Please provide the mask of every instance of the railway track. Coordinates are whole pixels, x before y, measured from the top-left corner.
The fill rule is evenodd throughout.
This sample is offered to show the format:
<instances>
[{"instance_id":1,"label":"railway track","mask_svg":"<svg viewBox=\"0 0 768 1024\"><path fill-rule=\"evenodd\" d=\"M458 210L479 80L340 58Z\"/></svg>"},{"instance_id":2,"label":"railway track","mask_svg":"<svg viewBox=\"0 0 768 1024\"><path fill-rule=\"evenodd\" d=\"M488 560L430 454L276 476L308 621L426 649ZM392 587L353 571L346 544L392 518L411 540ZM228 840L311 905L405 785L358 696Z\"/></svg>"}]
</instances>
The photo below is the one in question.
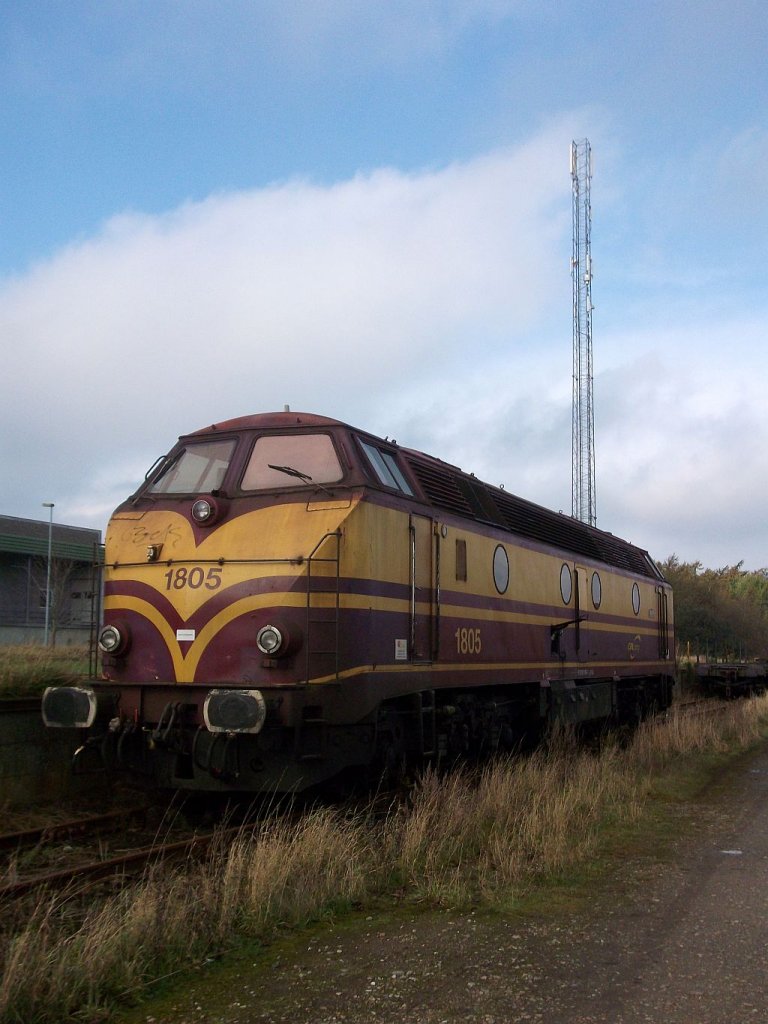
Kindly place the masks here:
<instances>
[{"instance_id":1,"label":"railway track","mask_svg":"<svg viewBox=\"0 0 768 1024\"><path fill-rule=\"evenodd\" d=\"M121 829L128 823L146 816L149 806L145 805L99 814L90 815L68 821L56 822L4 834L0 834L0 853L15 852L58 840L79 838L91 834L102 834Z\"/></svg>"},{"instance_id":2,"label":"railway track","mask_svg":"<svg viewBox=\"0 0 768 1024\"><path fill-rule=\"evenodd\" d=\"M158 863L175 856L188 855L194 851L203 852L218 836L224 838L228 831L233 833L241 831L240 827L222 832L212 832L170 842L157 844L129 851L110 858L75 864L67 867L40 873L6 883L0 887L0 901L25 895L33 890L42 888L55 889L63 888L75 883L83 883L127 874L129 870L141 868L150 863Z\"/></svg>"},{"instance_id":3,"label":"railway track","mask_svg":"<svg viewBox=\"0 0 768 1024\"><path fill-rule=\"evenodd\" d=\"M137 807L43 826L0 836L0 850L7 858L4 870L0 867L0 905L39 889L81 891L96 882L123 877L123 881L136 877L148 866L170 860L202 855L215 842L226 843L259 827L257 822L193 831L191 827L177 824L166 831L166 838L160 841L157 833L145 828L135 828L133 835L126 825L132 818L139 821L149 808ZM131 849L110 850L104 845L102 837L109 832L118 832L120 843L125 844L132 838L137 842Z\"/></svg>"},{"instance_id":4,"label":"railway track","mask_svg":"<svg viewBox=\"0 0 768 1024\"><path fill-rule=\"evenodd\" d=\"M95 814L90 814L62 821L53 821L0 835L0 899L19 896L39 887L58 888L81 878L90 880L115 874L147 862L153 851L161 860L165 848L171 856L174 847L193 838L188 827L179 828L177 821L170 821L165 842L157 842L157 830L148 826L148 816L152 808L148 803ZM173 830L176 834L173 839L167 838ZM116 843L122 847L119 852L114 849Z\"/></svg>"},{"instance_id":5,"label":"railway track","mask_svg":"<svg viewBox=\"0 0 768 1024\"><path fill-rule=\"evenodd\" d=\"M697 697L675 703L662 714L665 721L677 716L682 717L694 717L709 714L718 714L733 706L733 701L719 700L712 697Z\"/></svg>"}]
</instances>

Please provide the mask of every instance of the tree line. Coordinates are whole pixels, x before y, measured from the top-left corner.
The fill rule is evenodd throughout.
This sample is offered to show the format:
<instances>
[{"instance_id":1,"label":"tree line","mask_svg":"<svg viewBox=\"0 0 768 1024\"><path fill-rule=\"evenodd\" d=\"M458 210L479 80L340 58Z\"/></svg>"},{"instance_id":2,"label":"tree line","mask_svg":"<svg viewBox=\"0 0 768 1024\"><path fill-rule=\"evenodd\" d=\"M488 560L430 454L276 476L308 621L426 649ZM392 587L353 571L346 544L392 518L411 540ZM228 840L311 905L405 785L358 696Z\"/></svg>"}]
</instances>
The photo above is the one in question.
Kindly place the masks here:
<instances>
[{"instance_id":1,"label":"tree line","mask_svg":"<svg viewBox=\"0 0 768 1024\"><path fill-rule=\"evenodd\" d=\"M704 568L700 562L682 562L673 554L666 561L659 563L662 572L673 588L675 628L678 652L681 657L690 656L704 659L747 660L768 658L768 568L749 571L743 569L743 562L715 570Z\"/></svg>"}]
</instances>

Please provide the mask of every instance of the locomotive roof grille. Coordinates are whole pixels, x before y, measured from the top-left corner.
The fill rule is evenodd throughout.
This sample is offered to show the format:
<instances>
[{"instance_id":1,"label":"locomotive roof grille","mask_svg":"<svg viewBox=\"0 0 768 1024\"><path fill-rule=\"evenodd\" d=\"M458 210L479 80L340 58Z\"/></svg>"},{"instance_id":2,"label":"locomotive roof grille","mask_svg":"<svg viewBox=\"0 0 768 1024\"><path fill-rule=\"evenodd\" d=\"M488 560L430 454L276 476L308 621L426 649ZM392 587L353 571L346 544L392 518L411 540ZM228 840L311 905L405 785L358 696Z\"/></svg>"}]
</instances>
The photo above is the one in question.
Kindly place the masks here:
<instances>
[{"instance_id":1,"label":"locomotive roof grille","mask_svg":"<svg viewBox=\"0 0 768 1024\"><path fill-rule=\"evenodd\" d=\"M647 577L661 578L646 552L616 537L588 526L570 517L546 509L439 465L424 462L417 458L407 457L407 461L429 501L436 506L459 515L506 528L513 533Z\"/></svg>"},{"instance_id":2,"label":"locomotive roof grille","mask_svg":"<svg viewBox=\"0 0 768 1024\"><path fill-rule=\"evenodd\" d=\"M409 464L428 498L432 503L444 509L469 518L477 518L465 496L459 488L456 477L436 466L432 466L408 458Z\"/></svg>"}]
</instances>

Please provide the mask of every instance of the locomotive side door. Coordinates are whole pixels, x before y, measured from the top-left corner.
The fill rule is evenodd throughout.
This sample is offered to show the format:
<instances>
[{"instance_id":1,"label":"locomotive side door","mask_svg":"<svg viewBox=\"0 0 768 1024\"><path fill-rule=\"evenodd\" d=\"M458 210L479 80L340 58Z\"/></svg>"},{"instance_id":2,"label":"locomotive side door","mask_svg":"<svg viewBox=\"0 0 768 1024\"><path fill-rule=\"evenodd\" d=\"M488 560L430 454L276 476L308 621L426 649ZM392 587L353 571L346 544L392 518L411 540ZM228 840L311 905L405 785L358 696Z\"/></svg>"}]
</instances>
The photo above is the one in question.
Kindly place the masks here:
<instances>
[{"instance_id":1,"label":"locomotive side door","mask_svg":"<svg viewBox=\"0 0 768 1024\"><path fill-rule=\"evenodd\" d=\"M429 517L411 513L409 525L410 545L410 661L431 661L435 654L436 625L435 621L437 596L436 591L437 558L436 537L433 520Z\"/></svg>"},{"instance_id":2,"label":"locomotive side door","mask_svg":"<svg viewBox=\"0 0 768 1024\"><path fill-rule=\"evenodd\" d=\"M575 565L574 596L574 639L576 659L581 662L589 661L590 656L589 645L589 621L588 617L589 609L589 573L586 567Z\"/></svg>"},{"instance_id":3,"label":"locomotive side door","mask_svg":"<svg viewBox=\"0 0 768 1024\"><path fill-rule=\"evenodd\" d=\"M656 588L657 593L658 613L658 636L659 658L665 660L670 658L670 648L668 631L669 625L668 593L664 587L660 586Z\"/></svg>"}]
</instances>

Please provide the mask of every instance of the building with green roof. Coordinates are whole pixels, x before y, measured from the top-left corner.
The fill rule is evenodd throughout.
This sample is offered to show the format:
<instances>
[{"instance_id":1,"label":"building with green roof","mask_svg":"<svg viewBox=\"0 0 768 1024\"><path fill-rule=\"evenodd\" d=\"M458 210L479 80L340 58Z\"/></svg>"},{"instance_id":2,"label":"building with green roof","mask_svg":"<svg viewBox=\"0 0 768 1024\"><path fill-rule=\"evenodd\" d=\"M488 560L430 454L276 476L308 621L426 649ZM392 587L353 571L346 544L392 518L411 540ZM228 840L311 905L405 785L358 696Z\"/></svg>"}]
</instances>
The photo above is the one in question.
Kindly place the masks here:
<instances>
[{"instance_id":1,"label":"building with green roof","mask_svg":"<svg viewBox=\"0 0 768 1024\"><path fill-rule=\"evenodd\" d=\"M96 530L0 515L0 643L42 643L45 635L49 532L51 545L49 616L49 640L59 646L88 643L93 625L99 620L101 589L100 564L102 560L101 532Z\"/></svg>"}]
</instances>

